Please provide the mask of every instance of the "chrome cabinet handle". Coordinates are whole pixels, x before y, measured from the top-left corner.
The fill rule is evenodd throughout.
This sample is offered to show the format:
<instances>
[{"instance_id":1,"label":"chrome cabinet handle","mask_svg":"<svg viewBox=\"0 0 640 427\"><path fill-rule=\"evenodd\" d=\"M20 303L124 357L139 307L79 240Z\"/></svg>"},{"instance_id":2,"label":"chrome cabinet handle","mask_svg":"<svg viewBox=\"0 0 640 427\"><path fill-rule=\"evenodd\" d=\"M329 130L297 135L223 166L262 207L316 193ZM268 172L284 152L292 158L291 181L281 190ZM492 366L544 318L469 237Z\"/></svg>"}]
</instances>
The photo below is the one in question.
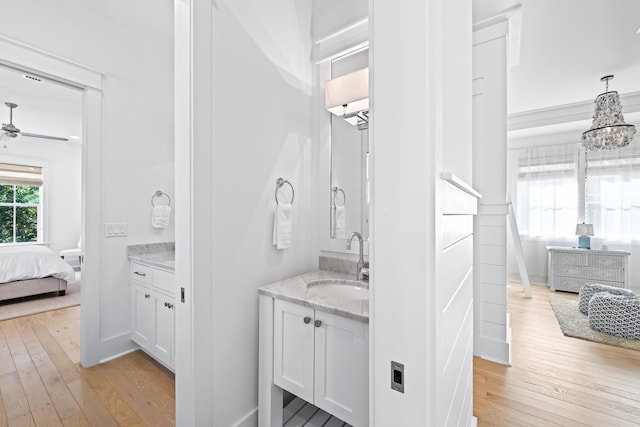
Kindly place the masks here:
<instances>
[{"instance_id":1,"label":"chrome cabinet handle","mask_svg":"<svg viewBox=\"0 0 640 427\"><path fill-rule=\"evenodd\" d=\"M308 316L305 316L304 318L304 322L305 324L309 324L311 320L312 319Z\"/></svg>"},{"instance_id":2,"label":"chrome cabinet handle","mask_svg":"<svg viewBox=\"0 0 640 427\"><path fill-rule=\"evenodd\" d=\"M314 324L316 328L320 327L322 325L322 321L320 320L315 320Z\"/></svg>"}]
</instances>

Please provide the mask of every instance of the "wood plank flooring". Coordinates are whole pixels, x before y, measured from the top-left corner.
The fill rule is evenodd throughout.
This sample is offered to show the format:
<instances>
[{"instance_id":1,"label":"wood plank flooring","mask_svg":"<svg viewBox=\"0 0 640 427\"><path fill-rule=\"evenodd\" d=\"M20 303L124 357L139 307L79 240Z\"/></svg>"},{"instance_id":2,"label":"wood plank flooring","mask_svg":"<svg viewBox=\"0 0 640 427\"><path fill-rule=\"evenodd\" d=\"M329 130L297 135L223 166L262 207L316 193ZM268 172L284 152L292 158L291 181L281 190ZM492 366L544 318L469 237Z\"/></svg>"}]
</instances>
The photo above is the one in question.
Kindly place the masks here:
<instances>
[{"instance_id":1,"label":"wood plank flooring","mask_svg":"<svg viewBox=\"0 0 640 427\"><path fill-rule=\"evenodd\" d=\"M509 307L512 335L512 366L508 367L476 358L474 360L474 414L478 419L478 426L640 426L640 352L563 336L549 303L550 292L546 286L532 285L533 299L525 299L519 283L509 283ZM564 298L576 298L577 294L555 292L556 296Z\"/></svg>"},{"instance_id":2,"label":"wood plank flooring","mask_svg":"<svg viewBox=\"0 0 640 427\"><path fill-rule=\"evenodd\" d=\"M140 351L132 353L106 363L86 369L80 365L80 307L73 307L0 322L0 426L175 426L175 399L173 374Z\"/></svg>"},{"instance_id":3,"label":"wood plank flooring","mask_svg":"<svg viewBox=\"0 0 640 427\"><path fill-rule=\"evenodd\" d=\"M509 284L509 308L512 332L512 366L508 367L476 358L474 362L474 414L478 419L478 426L640 426L640 352L567 337L562 334L548 302L551 292L544 286L532 286L533 299L524 299L520 284ZM86 369L79 365L80 343L79 306L0 322L0 426L175 426L175 400L173 375L141 352L132 353L101 365ZM576 298L575 294L556 292L559 297Z\"/></svg>"}]
</instances>

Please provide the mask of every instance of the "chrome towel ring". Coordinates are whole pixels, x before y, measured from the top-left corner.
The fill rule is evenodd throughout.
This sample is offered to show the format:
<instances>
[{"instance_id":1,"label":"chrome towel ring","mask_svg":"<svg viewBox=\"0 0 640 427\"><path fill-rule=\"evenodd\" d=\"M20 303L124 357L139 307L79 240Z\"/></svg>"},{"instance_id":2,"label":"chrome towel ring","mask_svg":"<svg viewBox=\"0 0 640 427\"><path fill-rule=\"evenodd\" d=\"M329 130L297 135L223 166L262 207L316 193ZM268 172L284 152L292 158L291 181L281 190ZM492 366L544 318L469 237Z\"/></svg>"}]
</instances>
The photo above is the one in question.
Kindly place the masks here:
<instances>
[{"instance_id":1,"label":"chrome towel ring","mask_svg":"<svg viewBox=\"0 0 640 427\"><path fill-rule=\"evenodd\" d=\"M170 206L171 204L171 200L169 195L159 190L157 190L152 197L151 202L152 206L156 206L154 202L155 202L156 198L158 198L164 196L168 199L168 201L167 205Z\"/></svg>"},{"instance_id":2,"label":"chrome towel ring","mask_svg":"<svg viewBox=\"0 0 640 427\"><path fill-rule=\"evenodd\" d=\"M291 199L289 203L292 204L294 200L295 196L295 191L293 186L289 181L282 178L278 178L276 182L275 197L276 203L279 204L278 195L278 191L284 184L288 184L290 186L292 195L291 194Z\"/></svg>"}]
</instances>

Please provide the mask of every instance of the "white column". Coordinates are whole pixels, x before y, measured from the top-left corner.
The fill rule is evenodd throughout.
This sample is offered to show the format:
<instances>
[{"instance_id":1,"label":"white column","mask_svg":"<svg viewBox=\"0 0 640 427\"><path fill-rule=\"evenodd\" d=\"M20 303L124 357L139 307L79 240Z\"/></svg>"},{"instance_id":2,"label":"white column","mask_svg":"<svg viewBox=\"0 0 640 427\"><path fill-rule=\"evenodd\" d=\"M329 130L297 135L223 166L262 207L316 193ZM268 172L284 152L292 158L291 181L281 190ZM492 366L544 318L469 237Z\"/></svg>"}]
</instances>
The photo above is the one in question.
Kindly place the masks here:
<instances>
[{"instance_id":1,"label":"white column","mask_svg":"<svg viewBox=\"0 0 640 427\"><path fill-rule=\"evenodd\" d=\"M506 168L507 138L506 127L507 113L506 109L507 81L507 40L509 29L508 20L503 21L474 32L473 59L473 147L473 185L483 196L474 224L474 256L475 260L474 281L474 355L504 364L510 364L510 330L508 321L507 304L506 241L507 237Z\"/></svg>"}]
</instances>

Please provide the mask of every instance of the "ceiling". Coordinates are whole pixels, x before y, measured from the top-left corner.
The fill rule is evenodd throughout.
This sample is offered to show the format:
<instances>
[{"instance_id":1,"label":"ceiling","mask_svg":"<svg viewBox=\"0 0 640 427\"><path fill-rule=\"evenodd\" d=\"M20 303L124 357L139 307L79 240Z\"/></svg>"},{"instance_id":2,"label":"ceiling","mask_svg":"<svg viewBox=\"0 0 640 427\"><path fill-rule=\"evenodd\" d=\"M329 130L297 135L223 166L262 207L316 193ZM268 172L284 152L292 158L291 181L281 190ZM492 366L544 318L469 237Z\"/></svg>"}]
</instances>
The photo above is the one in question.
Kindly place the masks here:
<instances>
[{"instance_id":1,"label":"ceiling","mask_svg":"<svg viewBox=\"0 0 640 427\"><path fill-rule=\"evenodd\" d=\"M5 102L13 102L19 106L13 110L13 124L24 132L69 138L71 136L82 137L82 92L78 90L44 78L0 65L0 120L4 123L9 123L9 108L4 105ZM37 77L39 81L24 76ZM18 136L17 140L30 138ZM79 141L77 138L70 141Z\"/></svg>"},{"instance_id":2,"label":"ceiling","mask_svg":"<svg viewBox=\"0 0 640 427\"><path fill-rule=\"evenodd\" d=\"M609 88L622 94L640 92L640 34L636 33L640 26L640 0L473 0L473 22L484 21L507 10L522 8L520 55L519 63L509 69L508 90L508 114L522 113L582 102L592 102L596 95L605 90L599 78L607 74L615 74ZM7 123L10 116L2 103L9 101L19 105L14 112L14 124L26 132L68 137L72 135L81 136L82 94L78 91L47 80L40 83L24 78L24 73L0 66L0 120ZM640 119L640 113L632 114L623 108L624 118ZM155 33L160 32L158 28L149 28Z\"/></svg>"},{"instance_id":3,"label":"ceiling","mask_svg":"<svg viewBox=\"0 0 640 427\"><path fill-rule=\"evenodd\" d=\"M635 33L640 26L640 0L521 0L522 12L520 63L509 70L508 87L508 113L515 113L592 100L606 89L600 79L603 75L612 74L616 76L610 83L610 90L617 90L621 95L640 91L640 34Z\"/></svg>"}]
</instances>

